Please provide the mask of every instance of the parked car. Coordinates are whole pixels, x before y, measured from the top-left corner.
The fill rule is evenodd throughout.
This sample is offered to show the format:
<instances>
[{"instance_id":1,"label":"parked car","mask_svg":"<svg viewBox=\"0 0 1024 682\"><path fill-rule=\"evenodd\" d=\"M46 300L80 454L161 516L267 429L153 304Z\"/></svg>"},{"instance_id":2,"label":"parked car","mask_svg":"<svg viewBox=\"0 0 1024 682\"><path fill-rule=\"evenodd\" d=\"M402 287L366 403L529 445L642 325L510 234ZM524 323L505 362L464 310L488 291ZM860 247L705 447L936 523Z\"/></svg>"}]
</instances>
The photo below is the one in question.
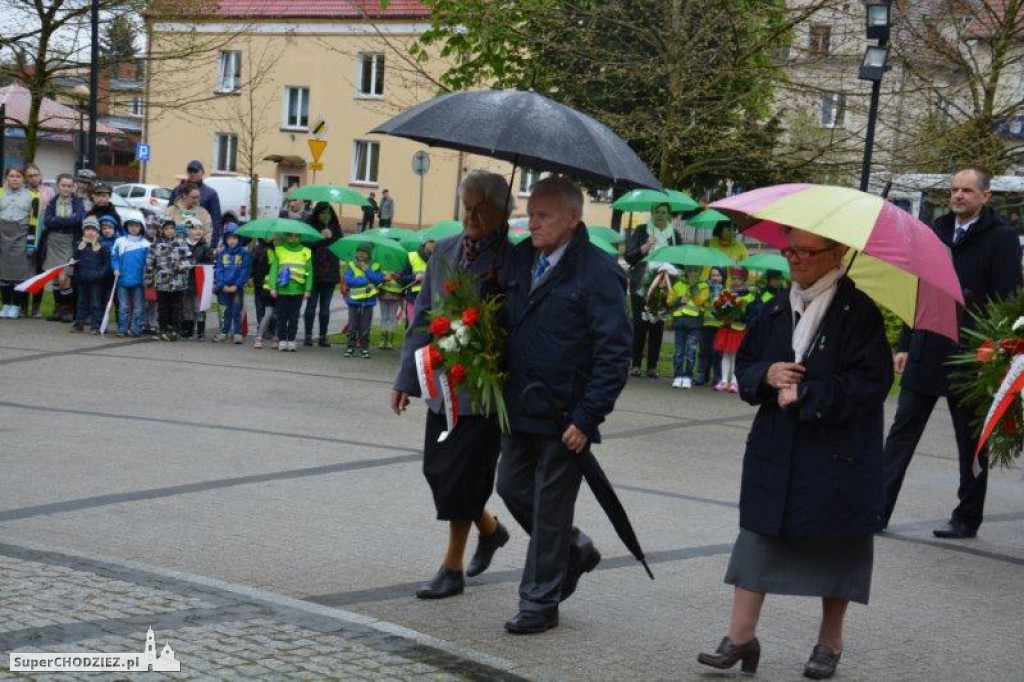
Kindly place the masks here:
<instances>
[{"instance_id":1,"label":"parked car","mask_svg":"<svg viewBox=\"0 0 1024 682\"><path fill-rule=\"evenodd\" d=\"M255 217L277 217L282 205L283 195L275 180L268 178L259 178L257 189L257 216L251 216L249 209L249 197L252 180L248 176L233 175L212 175L204 178L203 183L217 191L224 223L230 221L243 224Z\"/></svg>"},{"instance_id":2,"label":"parked car","mask_svg":"<svg viewBox=\"0 0 1024 682\"><path fill-rule=\"evenodd\" d=\"M144 207L140 208L132 205L121 195L115 192L111 197L111 203L116 209L122 223L128 218L133 218L139 220L145 225L149 216L154 215L158 217L162 216L163 212L163 208L156 210Z\"/></svg>"},{"instance_id":3,"label":"parked car","mask_svg":"<svg viewBox=\"0 0 1024 682\"><path fill-rule=\"evenodd\" d=\"M155 185L135 183L128 183L114 187L114 194L125 199L127 203L138 208L147 208L162 211L167 208L171 190Z\"/></svg>"}]
</instances>

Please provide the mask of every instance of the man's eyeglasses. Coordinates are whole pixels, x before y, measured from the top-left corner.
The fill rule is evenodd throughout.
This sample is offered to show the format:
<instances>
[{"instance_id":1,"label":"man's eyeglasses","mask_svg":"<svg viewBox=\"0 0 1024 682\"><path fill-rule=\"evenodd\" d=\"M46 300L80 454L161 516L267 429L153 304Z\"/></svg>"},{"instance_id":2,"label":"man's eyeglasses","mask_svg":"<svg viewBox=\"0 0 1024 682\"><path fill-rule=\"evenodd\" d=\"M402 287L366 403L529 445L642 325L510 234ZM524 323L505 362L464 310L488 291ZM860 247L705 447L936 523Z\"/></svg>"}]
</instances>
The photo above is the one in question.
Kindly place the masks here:
<instances>
[{"instance_id":1,"label":"man's eyeglasses","mask_svg":"<svg viewBox=\"0 0 1024 682\"><path fill-rule=\"evenodd\" d=\"M830 246L819 249L785 248L780 252L782 256L788 260L792 259L799 260L806 260L825 252L833 250L836 246Z\"/></svg>"}]
</instances>

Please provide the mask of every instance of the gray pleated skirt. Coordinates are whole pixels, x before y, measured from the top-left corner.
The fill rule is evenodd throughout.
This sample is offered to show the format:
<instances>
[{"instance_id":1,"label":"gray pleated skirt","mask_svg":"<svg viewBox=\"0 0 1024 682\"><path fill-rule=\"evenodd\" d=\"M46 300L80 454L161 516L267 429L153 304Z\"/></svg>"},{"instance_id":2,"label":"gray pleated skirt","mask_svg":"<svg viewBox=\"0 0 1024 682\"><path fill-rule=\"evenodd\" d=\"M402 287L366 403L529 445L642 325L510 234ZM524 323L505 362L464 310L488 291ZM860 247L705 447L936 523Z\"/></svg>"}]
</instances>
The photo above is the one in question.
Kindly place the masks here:
<instances>
[{"instance_id":1,"label":"gray pleated skirt","mask_svg":"<svg viewBox=\"0 0 1024 682\"><path fill-rule=\"evenodd\" d=\"M733 549L724 582L751 591L765 593L845 599L864 604L868 603L872 575L874 535L847 538L816 540L801 540L772 537L741 529Z\"/></svg>"}]
</instances>

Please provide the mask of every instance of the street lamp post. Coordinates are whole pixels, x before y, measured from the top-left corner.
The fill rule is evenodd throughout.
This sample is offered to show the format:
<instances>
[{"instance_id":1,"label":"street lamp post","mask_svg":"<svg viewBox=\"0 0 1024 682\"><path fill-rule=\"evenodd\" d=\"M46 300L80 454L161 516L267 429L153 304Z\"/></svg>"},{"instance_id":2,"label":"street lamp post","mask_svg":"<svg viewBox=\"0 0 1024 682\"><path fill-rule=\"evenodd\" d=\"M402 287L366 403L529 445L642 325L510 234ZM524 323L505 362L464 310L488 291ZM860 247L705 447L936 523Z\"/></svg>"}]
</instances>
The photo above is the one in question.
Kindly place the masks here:
<instances>
[{"instance_id":1,"label":"street lamp post","mask_svg":"<svg viewBox=\"0 0 1024 682\"><path fill-rule=\"evenodd\" d=\"M868 120L862 166L860 185L861 192L868 189L877 117L878 113L881 81L886 70L889 50L888 45L891 22L891 4L887 1L878 3L869 3L866 7L866 37L870 40L878 40L877 45L869 45L866 50L858 74L858 79L872 81L872 87L868 113Z\"/></svg>"},{"instance_id":2,"label":"street lamp post","mask_svg":"<svg viewBox=\"0 0 1024 682\"><path fill-rule=\"evenodd\" d=\"M76 108L78 112L78 134L75 147L76 155L76 159L75 168L76 172L88 167L88 147L84 127L84 110L86 106L86 102L91 96L90 88L83 84L79 84L72 89L72 94L76 101Z\"/></svg>"}]
</instances>

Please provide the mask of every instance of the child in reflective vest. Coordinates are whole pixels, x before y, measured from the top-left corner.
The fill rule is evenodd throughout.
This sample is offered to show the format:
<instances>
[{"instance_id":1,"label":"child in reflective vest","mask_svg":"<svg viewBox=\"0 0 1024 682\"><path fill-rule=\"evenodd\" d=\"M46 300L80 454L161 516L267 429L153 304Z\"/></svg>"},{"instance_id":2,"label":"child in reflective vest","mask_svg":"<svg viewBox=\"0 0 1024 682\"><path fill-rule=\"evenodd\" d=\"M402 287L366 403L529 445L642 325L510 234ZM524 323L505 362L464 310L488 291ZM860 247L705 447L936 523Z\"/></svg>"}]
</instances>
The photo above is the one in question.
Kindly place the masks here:
<instances>
[{"instance_id":1,"label":"child in reflective vest","mask_svg":"<svg viewBox=\"0 0 1024 682\"><path fill-rule=\"evenodd\" d=\"M364 358L369 358L369 337L374 307L378 296L378 286L383 282L383 275L378 264L371 263L372 244L364 243L357 248L355 261L348 263L344 275L347 288L345 296L349 314L349 328L347 348L344 357L353 357L357 349Z\"/></svg>"},{"instance_id":2,"label":"child in reflective vest","mask_svg":"<svg viewBox=\"0 0 1024 682\"><path fill-rule=\"evenodd\" d=\"M313 274L312 253L310 249L302 245L298 234L287 234L282 242L275 246L270 252L270 268L265 281L264 286L275 301L275 317L277 321L280 351L296 352L296 338L299 317L303 301L309 298L313 285Z\"/></svg>"}]
</instances>

